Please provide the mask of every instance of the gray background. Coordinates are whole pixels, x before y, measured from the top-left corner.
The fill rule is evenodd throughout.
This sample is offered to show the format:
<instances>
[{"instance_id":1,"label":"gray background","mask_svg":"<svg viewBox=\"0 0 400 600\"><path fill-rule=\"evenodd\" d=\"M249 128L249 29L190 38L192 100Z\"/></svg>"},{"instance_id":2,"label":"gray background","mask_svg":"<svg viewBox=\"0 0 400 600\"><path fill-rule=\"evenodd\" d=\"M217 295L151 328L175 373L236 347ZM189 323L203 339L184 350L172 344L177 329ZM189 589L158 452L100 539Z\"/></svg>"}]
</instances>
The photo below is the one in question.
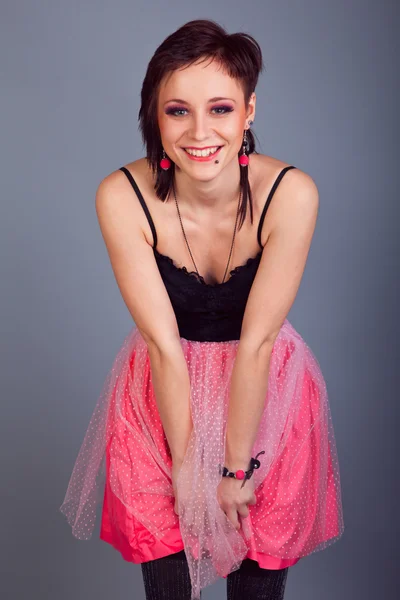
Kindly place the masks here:
<instances>
[{"instance_id":1,"label":"gray background","mask_svg":"<svg viewBox=\"0 0 400 600\"><path fill-rule=\"evenodd\" d=\"M257 88L257 113L254 128L260 143L258 150L295 165L314 177L320 192L320 213L304 277L289 319L315 353L326 378L341 468L345 531L339 543L301 560L289 573L285 600L389 599L397 597L395 575L399 528L396 483L398 424L398 306L399 248L397 199L398 179L398 41L399 20L394 1L326 0L283 1L163 2L26 1L1 3L0 47L1 65L1 226L0 239L2 388L1 449L1 596L7 600L76 600L120 598L144 599L140 566L129 563L95 534L90 542L76 541L59 510L72 467L104 379L123 340L133 324L117 288L95 215L94 192L103 176L144 154L137 128L140 89L147 63L158 44L180 25L194 18L213 18L232 31L244 30L255 36L262 46L266 68ZM223 579L203 590L205 600L225 597Z\"/></svg>"}]
</instances>

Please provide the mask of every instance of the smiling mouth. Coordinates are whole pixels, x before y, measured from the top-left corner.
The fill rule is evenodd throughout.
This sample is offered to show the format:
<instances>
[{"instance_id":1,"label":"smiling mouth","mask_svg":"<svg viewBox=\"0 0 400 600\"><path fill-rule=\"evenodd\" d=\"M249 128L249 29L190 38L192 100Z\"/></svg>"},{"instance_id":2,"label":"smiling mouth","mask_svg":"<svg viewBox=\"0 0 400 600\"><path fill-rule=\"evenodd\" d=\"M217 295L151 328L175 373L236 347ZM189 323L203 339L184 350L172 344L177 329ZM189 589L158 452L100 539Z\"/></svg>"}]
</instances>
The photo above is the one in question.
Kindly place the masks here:
<instances>
[{"instance_id":1,"label":"smiling mouth","mask_svg":"<svg viewBox=\"0 0 400 600\"><path fill-rule=\"evenodd\" d=\"M183 149L188 155L199 158L204 158L212 156L218 152L222 146L213 146L215 147L210 147L206 149L201 150L199 149L183 148Z\"/></svg>"}]
</instances>

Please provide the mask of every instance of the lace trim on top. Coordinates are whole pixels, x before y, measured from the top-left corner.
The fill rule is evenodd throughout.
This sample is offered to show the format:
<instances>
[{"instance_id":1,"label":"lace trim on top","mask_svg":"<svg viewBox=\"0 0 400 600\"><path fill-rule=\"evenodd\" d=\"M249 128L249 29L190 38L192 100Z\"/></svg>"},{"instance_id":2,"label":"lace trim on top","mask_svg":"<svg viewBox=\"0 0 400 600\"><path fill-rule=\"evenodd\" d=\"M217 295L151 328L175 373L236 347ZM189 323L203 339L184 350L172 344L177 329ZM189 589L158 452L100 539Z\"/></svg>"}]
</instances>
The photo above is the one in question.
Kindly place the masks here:
<instances>
[{"instance_id":1,"label":"lace trim on top","mask_svg":"<svg viewBox=\"0 0 400 600\"><path fill-rule=\"evenodd\" d=\"M157 257L162 259L173 267L177 271L181 271L186 275L193 276L195 279L197 281L205 286L212 287L218 287L223 286L229 283L233 277L250 265L259 260L262 254L263 250L260 250L255 257L251 257L243 264L235 267L229 271L229 277L226 281L222 282L218 282L214 284L206 282L203 276L202 276L195 271L190 271L184 266L180 267L176 265L172 258L166 255L161 253L155 248L153 248L154 253Z\"/></svg>"}]
</instances>

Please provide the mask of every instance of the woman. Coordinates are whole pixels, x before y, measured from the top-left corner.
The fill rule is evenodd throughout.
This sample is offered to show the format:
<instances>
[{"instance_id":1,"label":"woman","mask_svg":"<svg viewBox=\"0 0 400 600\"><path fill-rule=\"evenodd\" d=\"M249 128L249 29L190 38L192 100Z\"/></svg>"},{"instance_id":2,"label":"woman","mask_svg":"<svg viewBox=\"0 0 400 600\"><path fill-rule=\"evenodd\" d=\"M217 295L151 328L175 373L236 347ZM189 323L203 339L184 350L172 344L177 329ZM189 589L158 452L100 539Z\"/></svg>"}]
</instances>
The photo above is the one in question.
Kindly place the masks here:
<instances>
[{"instance_id":1,"label":"woman","mask_svg":"<svg viewBox=\"0 0 400 600\"><path fill-rule=\"evenodd\" d=\"M213 21L197 20L185 24L163 42L150 61L142 88L139 118L147 155L113 172L100 183L95 200L98 219L119 289L136 325L126 339L107 378L79 453L62 508L77 538L88 539L94 526L97 502L103 499L100 537L120 551L125 560L141 564L147 598L199 598L201 589L221 577L227 577L228 599L283 599L288 571L300 558L334 543L344 532L338 460L325 383L314 355L286 318L300 285L317 218L319 192L309 175L272 157L256 153L251 126L255 118L255 89L263 65L260 47L251 36L241 33L230 35Z\"/></svg>"}]
</instances>

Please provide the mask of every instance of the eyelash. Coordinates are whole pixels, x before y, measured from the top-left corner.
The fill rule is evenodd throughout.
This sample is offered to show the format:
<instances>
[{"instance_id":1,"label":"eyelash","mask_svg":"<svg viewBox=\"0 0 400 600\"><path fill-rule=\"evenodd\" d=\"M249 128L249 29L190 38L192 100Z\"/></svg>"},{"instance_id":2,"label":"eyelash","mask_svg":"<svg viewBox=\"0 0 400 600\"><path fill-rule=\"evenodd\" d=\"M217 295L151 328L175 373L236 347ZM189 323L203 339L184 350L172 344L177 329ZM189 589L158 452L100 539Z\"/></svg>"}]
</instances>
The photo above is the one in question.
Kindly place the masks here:
<instances>
[{"instance_id":1,"label":"eyelash","mask_svg":"<svg viewBox=\"0 0 400 600\"><path fill-rule=\"evenodd\" d=\"M168 109L167 108L166 114L178 117L182 115L176 115L175 113L179 111L184 111L188 109L177 107L172 107ZM215 107L211 110L218 110L222 109L225 111L221 113L216 114L221 115L226 114L233 111L233 108L229 106L217 106L219 107Z\"/></svg>"}]
</instances>

